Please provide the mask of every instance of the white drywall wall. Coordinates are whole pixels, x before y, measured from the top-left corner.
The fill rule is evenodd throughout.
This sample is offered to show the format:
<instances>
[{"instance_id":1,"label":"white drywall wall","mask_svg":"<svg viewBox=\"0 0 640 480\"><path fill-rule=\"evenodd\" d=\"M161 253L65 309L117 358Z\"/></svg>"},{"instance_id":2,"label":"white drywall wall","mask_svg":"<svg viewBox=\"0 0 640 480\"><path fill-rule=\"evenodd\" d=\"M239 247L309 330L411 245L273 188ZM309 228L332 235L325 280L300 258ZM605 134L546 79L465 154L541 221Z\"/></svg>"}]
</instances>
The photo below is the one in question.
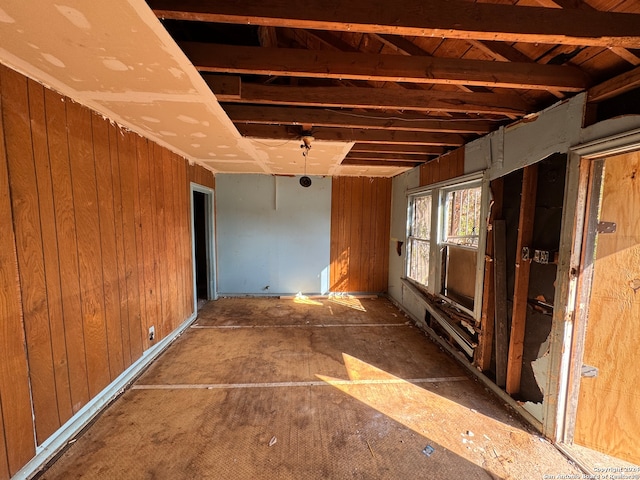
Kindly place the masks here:
<instances>
[{"instance_id":1,"label":"white drywall wall","mask_svg":"<svg viewBox=\"0 0 640 480\"><path fill-rule=\"evenodd\" d=\"M329 288L330 239L331 214L331 179L321 177L312 177L312 185L308 188L301 187L298 177L291 177L249 174L245 175L221 174L216 176L218 281L219 295L289 295L301 292L305 294L326 294Z\"/></svg>"}]
</instances>

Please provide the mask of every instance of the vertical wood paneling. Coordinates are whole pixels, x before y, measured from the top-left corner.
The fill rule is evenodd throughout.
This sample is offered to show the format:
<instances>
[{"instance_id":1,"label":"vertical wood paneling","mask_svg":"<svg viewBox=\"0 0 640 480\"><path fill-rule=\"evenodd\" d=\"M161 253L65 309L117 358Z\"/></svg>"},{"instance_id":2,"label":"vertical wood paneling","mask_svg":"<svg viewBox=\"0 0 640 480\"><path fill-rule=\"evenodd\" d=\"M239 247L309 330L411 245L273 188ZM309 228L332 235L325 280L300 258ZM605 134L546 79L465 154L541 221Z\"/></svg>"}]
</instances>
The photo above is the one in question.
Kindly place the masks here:
<instances>
[{"instance_id":1,"label":"vertical wood paneling","mask_svg":"<svg viewBox=\"0 0 640 480\"><path fill-rule=\"evenodd\" d=\"M181 254L183 282L183 290L185 293L185 301L183 305L183 312L182 316L186 318L192 313L193 309L192 265L191 254L192 248L191 244L190 211L191 196L187 172L188 164L181 160L178 165L179 167L179 182L178 192L180 199L180 203L181 213L179 217L181 224Z\"/></svg>"},{"instance_id":2,"label":"vertical wood paneling","mask_svg":"<svg viewBox=\"0 0 640 480\"><path fill-rule=\"evenodd\" d=\"M374 192L373 183L374 178L363 178L362 213L362 240L361 244L362 252L362 260L360 263L360 268L361 288L365 291L372 291L371 263L375 254L373 250L372 242L375 242L375 237L372 233L372 222L375 224L374 216L376 211L372 208L372 197Z\"/></svg>"},{"instance_id":3,"label":"vertical wood paneling","mask_svg":"<svg viewBox=\"0 0 640 480\"><path fill-rule=\"evenodd\" d=\"M166 261L169 274L167 287L169 291L165 293L170 302L169 323L168 328L173 329L179 316L179 293L178 284L176 276L177 269L176 260L176 247L175 234L176 228L175 223L173 185L173 160L171 152L163 148L162 158L164 185L165 213L165 226L164 230L166 246Z\"/></svg>"},{"instance_id":4,"label":"vertical wood paneling","mask_svg":"<svg viewBox=\"0 0 640 480\"><path fill-rule=\"evenodd\" d=\"M350 186L350 199L348 203L351 209L350 236L353 241L350 242L349 271L350 272L348 286L348 291L353 292L358 292L357 287L361 287L361 281L360 268L362 256L362 252L363 208L362 200L363 196L363 189L364 177L355 177Z\"/></svg>"},{"instance_id":5,"label":"vertical wood paneling","mask_svg":"<svg viewBox=\"0 0 640 480\"><path fill-rule=\"evenodd\" d=\"M153 151L151 167L154 180L155 220L155 233L154 237L157 259L167 259L167 244L163 229L166 222L164 203L164 181L162 148L156 144L151 144ZM156 327L156 332L163 337L170 332L168 325L169 321L168 314L171 308L170 303L170 296L168 295L169 273L167 269L167 262L163 260L158 263L158 268L157 272L158 278L158 299L161 301L158 303L159 315Z\"/></svg>"},{"instance_id":6,"label":"vertical wood paneling","mask_svg":"<svg viewBox=\"0 0 640 480\"><path fill-rule=\"evenodd\" d=\"M148 346L147 326L156 325L156 342L167 336L193 312L189 180L213 188L214 176L201 166L189 166L186 160L134 134L118 128L91 111L4 67L0 67L0 310L0 480L10 478L32 458L37 444L42 444L51 434L142 355Z\"/></svg>"},{"instance_id":7,"label":"vertical wood paneling","mask_svg":"<svg viewBox=\"0 0 640 480\"><path fill-rule=\"evenodd\" d=\"M50 164L54 198L55 218L58 246L58 254L61 282L62 305L67 353L67 360L73 412L77 412L89 399L89 395L81 301L80 296L79 273L77 250L77 238L69 161L67 134L66 107L62 97L49 90L45 90L45 101Z\"/></svg>"},{"instance_id":8,"label":"vertical wood paneling","mask_svg":"<svg viewBox=\"0 0 640 480\"><path fill-rule=\"evenodd\" d=\"M108 123L107 127L108 131L111 172L110 176L100 180L108 183L110 177L112 186L113 192L114 236L115 236L116 262L119 296L119 314L121 329L121 334L123 362L123 369L128 368L132 362L132 356L130 336L129 312L126 265L125 260L123 218L123 207L120 178L120 168L118 144L120 133L115 125Z\"/></svg>"},{"instance_id":9,"label":"vertical wood paneling","mask_svg":"<svg viewBox=\"0 0 640 480\"><path fill-rule=\"evenodd\" d=\"M425 186L458 177L464 175L464 147L461 147L424 164L420 166L420 186Z\"/></svg>"},{"instance_id":10,"label":"vertical wood paneling","mask_svg":"<svg viewBox=\"0 0 640 480\"><path fill-rule=\"evenodd\" d=\"M114 196L113 187L111 180L111 165L108 122L94 113L91 117L92 136L94 147L94 155L97 184L100 237L100 243L102 255L102 268L107 342L109 358L109 368L111 380L115 379L124 369L122 333L122 325L120 313L120 289L117 263L114 206L113 200Z\"/></svg>"},{"instance_id":11,"label":"vertical wood paneling","mask_svg":"<svg viewBox=\"0 0 640 480\"><path fill-rule=\"evenodd\" d=\"M147 140L141 137L137 137L137 155L139 190L139 214L140 222L139 227L140 237L138 245L140 246L138 259L143 271L143 279L141 291L144 295L145 314L143 318L143 326L144 348L148 349L151 345L147 333L150 326L155 325L157 320L156 301L156 278L154 264L153 231L152 192L150 179L149 156L149 150Z\"/></svg>"},{"instance_id":12,"label":"vertical wood paneling","mask_svg":"<svg viewBox=\"0 0 640 480\"><path fill-rule=\"evenodd\" d=\"M141 188L143 188L141 176L141 172L144 171L143 159L146 154L146 143L143 143L141 138L136 135L133 139L135 155L133 161L133 168L135 183L133 195L134 208L136 252L138 276L138 290L140 306L140 334L141 348L144 352L148 347L148 343L146 334L149 314L151 307L147 293L147 278L150 272L146 271L145 256L145 245L143 231L143 206L141 200Z\"/></svg>"},{"instance_id":13,"label":"vertical wood paneling","mask_svg":"<svg viewBox=\"0 0 640 480\"><path fill-rule=\"evenodd\" d=\"M332 183L331 238L330 242L331 256L331 292L383 292L387 290L388 278L388 255L390 220L391 178L334 177Z\"/></svg>"},{"instance_id":14,"label":"vertical wood paneling","mask_svg":"<svg viewBox=\"0 0 640 480\"><path fill-rule=\"evenodd\" d=\"M153 277L152 287L153 297L153 317L148 325L154 325L156 331L156 335L150 345L154 343L158 338L162 338L161 333L162 314L161 295L160 265L163 261L158 252L159 245L158 240L159 218L157 210L157 200L155 166L156 164L154 144L148 140L149 182L149 215L145 217L146 223L148 227L147 232L150 236L150 249L151 255L149 268L151 269Z\"/></svg>"},{"instance_id":15,"label":"vertical wood paneling","mask_svg":"<svg viewBox=\"0 0 640 480\"><path fill-rule=\"evenodd\" d=\"M20 279L21 285L29 287L22 290L22 298L23 310L33 402L36 421L36 432L39 443L44 440L60 426L56 403L49 400L56 397L51 340L44 268L44 260L37 185L29 119L28 91L26 77L7 70L2 79L2 94L3 110L11 120L5 120L4 125L7 138L6 150L11 188L11 193Z\"/></svg>"},{"instance_id":16,"label":"vertical wood paneling","mask_svg":"<svg viewBox=\"0 0 640 480\"><path fill-rule=\"evenodd\" d=\"M378 292L383 292L387 291L389 272L389 250L391 223L390 207L391 203L392 187L392 183L391 179L378 179L379 187L375 235L376 233L376 265L382 265L382 273L374 272L373 276L376 280L373 291Z\"/></svg>"},{"instance_id":17,"label":"vertical wood paneling","mask_svg":"<svg viewBox=\"0 0 640 480\"><path fill-rule=\"evenodd\" d=\"M332 194L330 228L330 259L330 290L334 291L337 287L339 276L339 257L338 250L339 244L338 240L339 230L339 203L335 200L340 198L340 189L341 183L337 179L332 182Z\"/></svg>"},{"instance_id":18,"label":"vertical wood paneling","mask_svg":"<svg viewBox=\"0 0 640 480\"><path fill-rule=\"evenodd\" d=\"M45 269L46 288L53 360L58 414L61 425L73 415L67 357L67 353L62 305L62 295L59 262L59 257L51 172L47 139L47 132L44 89L41 85L29 80L28 85L33 151L36 171Z\"/></svg>"},{"instance_id":19,"label":"vertical wood paneling","mask_svg":"<svg viewBox=\"0 0 640 480\"><path fill-rule=\"evenodd\" d=\"M5 144L5 121L13 121L10 112L5 112L4 95L0 95L0 217L3 223L0 229L0 409L0 458L0 475L6 478L16 473L35 453L35 443L33 435L33 428L23 321L23 317L12 210ZM9 71L0 65L0 92L4 91L5 74Z\"/></svg>"},{"instance_id":20,"label":"vertical wood paneling","mask_svg":"<svg viewBox=\"0 0 640 480\"><path fill-rule=\"evenodd\" d=\"M12 475L9 472L9 467L7 455L7 448L5 439L4 426L3 414L2 407L1 394L0 397L0 478L8 478ZM1 383L0 388L1 390Z\"/></svg>"},{"instance_id":21,"label":"vertical wood paneling","mask_svg":"<svg viewBox=\"0 0 640 480\"><path fill-rule=\"evenodd\" d=\"M175 274L176 288L178 292L177 312L179 316L184 316L184 307L186 294L184 290L183 277L182 244L181 236L182 230L180 217L183 213L181 206L181 201L180 188L182 184L180 178L179 172L180 168L180 160L178 156L172 153L171 156L172 186L174 210L174 231L179 233L175 238Z\"/></svg>"},{"instance_id":22,"label":"vertical wood paneling","mask_svg":"<svg viewBox=\"0 0 640 480\"><path fill-rule=\"evenodd\" d=\"M109 358L105 317L101 243L97 191L90 111L73 102L67 102L67 117L69 125L69 149L76 224L78 239L78 253L82 307L89 389L92 398L109 384L111 376L109 369Z\"/></svg>"},{"instance_id":23,"label":"vertical wood paneling","mask_svg":"<svg viewBox=\"0 0 640 480\"><path fill-rule=\"evenodd\" d=\"M188 170L189 182L193 182L213 189L215 188L215 178L212 172L208 170L202 166L197 164L188 164Z\"/></svg>"},{"instance_id":24,"label":"vertical wood paneling","mask_svg":"<svg viewBox=\"0 0 640 480\"><path fill-rule=\"evenodd\" d=\"M130 355L134 362L142 353L141 302L139 287L140 278L138 272L136 232L135 197L137 193L137 175L135 137L131 135L118 135L118 144L120 171L120 182L122 202L122 215L126 285L127 296Z\"/></svg>"}]
</instances>

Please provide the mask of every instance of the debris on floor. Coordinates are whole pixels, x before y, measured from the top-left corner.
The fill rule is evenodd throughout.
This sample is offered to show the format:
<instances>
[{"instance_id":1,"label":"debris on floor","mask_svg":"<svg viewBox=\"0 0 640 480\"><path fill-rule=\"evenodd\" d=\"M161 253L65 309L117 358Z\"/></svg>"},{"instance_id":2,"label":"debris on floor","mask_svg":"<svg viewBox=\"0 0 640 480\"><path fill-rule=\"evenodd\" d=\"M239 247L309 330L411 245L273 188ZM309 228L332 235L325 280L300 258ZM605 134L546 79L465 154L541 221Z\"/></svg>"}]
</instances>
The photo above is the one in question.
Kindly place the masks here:
<instances>
[{"instance_id":1,"label":"debris on floor","mask_svg":"<svg viewBox=\"0 0 640 480\"><path fill-rule=\"evenodd\" d=\"M430 456L434 453L435 449L432 446L428 445L422 450L422 453L429 457Z\"/></svg>"}]
</instances>

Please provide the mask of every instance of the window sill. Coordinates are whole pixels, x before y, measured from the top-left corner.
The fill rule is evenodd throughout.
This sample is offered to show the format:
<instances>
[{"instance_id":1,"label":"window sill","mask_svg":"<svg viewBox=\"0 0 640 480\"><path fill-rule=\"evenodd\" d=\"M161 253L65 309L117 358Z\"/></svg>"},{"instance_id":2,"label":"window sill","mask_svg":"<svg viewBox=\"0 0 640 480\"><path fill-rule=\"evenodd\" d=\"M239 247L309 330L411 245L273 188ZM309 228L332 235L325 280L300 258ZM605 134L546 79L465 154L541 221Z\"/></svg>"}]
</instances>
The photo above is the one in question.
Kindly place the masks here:
<instances>
[{"instance_id":1,"label":"window sill","mask_svg":"<svg viewBox=\"0 0 640 480\"><path fill-rule=\"evenodd\" d=\"M405 277L402 280L404 285L423 301L428 314L426 321L428 326L435 331L433 321L447 333L470 358L473 358L474 352L478 344L478 330L474 326L474 319L465 312L453 306L443 299L426 291L424 287Z\"/></svg>"}]
</instances>

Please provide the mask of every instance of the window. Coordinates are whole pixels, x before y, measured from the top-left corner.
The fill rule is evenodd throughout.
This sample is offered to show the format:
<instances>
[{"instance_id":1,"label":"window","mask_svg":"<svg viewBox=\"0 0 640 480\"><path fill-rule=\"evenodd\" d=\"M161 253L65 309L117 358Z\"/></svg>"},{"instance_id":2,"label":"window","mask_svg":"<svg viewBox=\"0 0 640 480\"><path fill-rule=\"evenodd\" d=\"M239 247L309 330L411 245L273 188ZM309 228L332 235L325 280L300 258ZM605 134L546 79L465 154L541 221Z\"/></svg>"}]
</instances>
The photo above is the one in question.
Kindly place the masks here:
<instances>
[{"instance_id":1,"label":"window","mask_svg":"<svg viewBox=\"0 0 640 480\"><path fill-rule=\"evenodd\" d=\"M445 229L442 237L445 243L455 245L478 246L481 206L481 186L446 191L445 196L445 206L446 216Z\"/></svg>"},{"instance_id":2,"label":"window","mask_svg":"<svg viewBox=\"0 0 640 480\"><path fill-rule=\"evenodd\" d=\"M479 184L470 184L462 188L448 189L443 191L444 218L442 236L442 265L443 279L440 293L471 311L474 309L474 301L476 281L477 252L478 248L481 213L481 196L482 190Z\"/></svg>"},{"instance_id":3,"label":"window","mask_svg":"<svg viewBox=\"0 0 640 480\"><path fill-rule=\"evenodd\" d=\"M480 178L476 176L455 184L432 185L429 190L419 190L409 194L408 203L407 258L406 274L407 278L424 287L432 294L438 295L472 313L479 314L475 297L478 291L477 285L479 262L484 256L478 254L478 250L481 246L481 232L484 227L483 216L484 189Z\"/></svg>"},{"instance_id":4,"label":"window","mask_svg":"<svg viewBox=\"0 0 640 480\"><path fill-rule=\"evenodd\" d=\"M422 285L428 286L429 274L429 263L430 250L432 197L430 193L413 196L410 205L410 213L408 245L408 268L407 276Z\"/></svg>"}]
</instances>

